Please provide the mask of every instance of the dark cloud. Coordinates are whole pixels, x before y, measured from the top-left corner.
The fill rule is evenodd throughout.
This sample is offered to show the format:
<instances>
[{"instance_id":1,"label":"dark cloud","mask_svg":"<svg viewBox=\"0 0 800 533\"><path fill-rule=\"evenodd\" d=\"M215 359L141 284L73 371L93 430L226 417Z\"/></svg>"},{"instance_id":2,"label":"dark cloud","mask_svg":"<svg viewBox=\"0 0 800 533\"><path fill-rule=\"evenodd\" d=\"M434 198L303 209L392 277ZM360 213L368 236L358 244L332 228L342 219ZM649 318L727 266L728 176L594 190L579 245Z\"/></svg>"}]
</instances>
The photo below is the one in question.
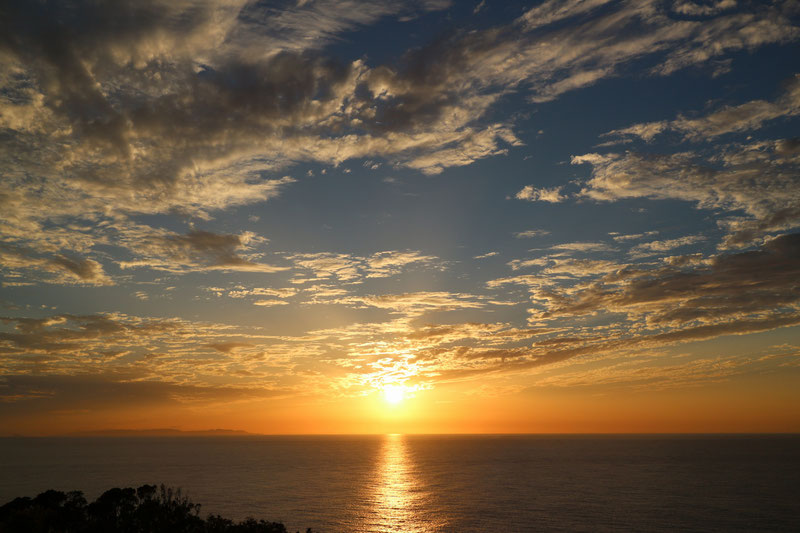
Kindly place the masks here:
<instances>
[{"instance_id":1,"label":"dark cloud","mask_svg":"<svg viewBox=\"0 0 800 533\"><path fill-rule=\"evenodd\" d=\"M5 2L0 27L0 50L15 56L33 70L46 97L48 105L62 114L71 124L77 137L94 143L107 144L124 157L130 157L129 134L130 122L119 108L118 95L108 94L98 83L112 71L152 59L146 48L161 39L176 43L188 38L194 33L203 33L213 21L213 4L181 2L169 3L155 1L47 2L35 1Z\"/></svg>"},{"instance_id":2,"label":"dark cloud","mask_svg":"<svg viewBox=\"0 0 800 533\"><path fill-rule=\"evenodd\" d=\"M140 259L120 263L123 268L147 267L177 272L192 270L206 270L213 269L270 272L285 271L286 267L265 264L250 260L242 256L252 244L265 241L250 233L236 234L221 234L200 230L194 230L184 234L144 232L126 244Z\"/></svg>"},{"instance_id":3,"label":"dark cloud","mask_svg":"<svg viewBox=\"0 0 800 533\"><path fill-rule=\"evenodd\" d=\"M207 346L216 350L222 353L230 353L239 348L248 347L253 345L248 343L234 342L226 342L224 343L211 343L207 345Z\"/></svg>"},{"instance_id":4,"label":"dark cloud","mask_svg":"<svg viewBox=\"0 0 800 533\"><path fill-rule=\"evenodd\" d=\"M222 266L236 266L250 263L236 255L235 250L243 246L242 238L237 235L229 235L216 234L205 231L192 231L185 235L172 236L166 237L165 241L173 256L179 259L196 257L209 258L212 265Z\"/></svg>"},{"instance_id":5,"label":"dark cloud","mask_svg":"<svg viewBox=\"0 0 800 533\"><path fill-rule=\"evenodd\" d=\"M624 277L613 275L566 294L557 291L541 292L547 307L542 317L579 315L607 310L624 312L636 315L644 313L651 325L688 323L693 321L712 322L729 317L739 317L761 312L770 312L800 303L800 234L789 234L770 240L759 250L716 256L706 265L680 269L671 267L630 271Z\"/></svg>"},{"instance_id":6,"label":"dark cloud","mask_svg":"<svg viewBox=\"0 0 800 533\"><path fill-rule=\"evenodd\" d=\"M61 266L82 280L89 281L94 281L104 277L102 268L97 262L86 259L74 259L62 255L58 255L52 258L52 264Z\"/></svg>"},{"instance_id":7,"label":"dark cloud","mask_svg":"<svg viewBox=\"0 0 800 533\"><path fill-rule=\"evenodd\" d=\"M800 313L795 311L756 318L735 319L724 323L684 327L663 333L608 331L606 335L589 337L555 337L547 342L538 342L531 348L489 349L462 347L436 350L432 357L440 362L435 379L440 382L471 380L484 375L517 373L580 358L592 360L611 357L633 357L643 351L661 348L671 345L710 339L727 335L743 335L800 325ZM661 365L640 370L641 377L662 385L671 382ZM714 375L719 363L702 359L698 362L711 366L693 377L690 381L704 380ZM618 370L601 367L599 371L610 376L618 375ZM748 360L738 360L737 365L749 364ZM596 384L598 379L589 379L586 384ZM623 381L630 381L632 376L621 377Z\"/></svg>"},{"instance_id":8,"label":"dark cloud","mask_svg":"<svg viewBox=\"0 0 800 533\"><path fill-rule=\"evenodd\" d=\"M51 283L75 283L91 285L109 285L114 282L107 276L101 264L89 258L81 258L58 254L49 255L23 247L0 243L0 267L14 273L26 273L32 278Z\"/></svg>"},{"instance_id":9,"label":"dark cloud","mask_svg":"<svg viewBox=\"0 0 800 533\"><path fill-rule=\"evenodd\" d=\"M178 335L182 325L175 321L134 321L111 315L75 315L63 314L40 319L24 318L0 317L0 321L14 326L14 332L0 332L0 340L5 341L0 353L7 354L66 354L76 356L95 353L114 343L137 345L140 339L149 335L162 334L168 332Z\"/></svg>"}]
</instances>

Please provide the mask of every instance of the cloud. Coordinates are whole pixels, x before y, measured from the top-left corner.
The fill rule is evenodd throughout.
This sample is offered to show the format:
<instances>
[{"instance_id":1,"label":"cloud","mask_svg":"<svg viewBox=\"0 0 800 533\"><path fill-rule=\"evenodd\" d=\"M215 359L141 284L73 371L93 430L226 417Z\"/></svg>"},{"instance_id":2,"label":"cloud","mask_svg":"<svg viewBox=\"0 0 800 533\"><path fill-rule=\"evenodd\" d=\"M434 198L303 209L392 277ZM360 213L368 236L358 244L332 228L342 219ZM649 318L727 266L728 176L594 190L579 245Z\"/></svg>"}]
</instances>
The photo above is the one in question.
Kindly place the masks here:
<instances>
[{"instance_id":1,"label":"cloud","mask_svg":"<svg viewBox=\"0 0 800 533\"><path fill-rule=\"evenodd\" d=\"M534 94L531 99L541 102L552 100L564 92L587 86L602 78L614 76L621 65L642 57L658 54L664 59L650 71L655 75L668 75L682 68L707 63L715 57L734 50L749 49L771 42L787 42L797 38L798 30L789 22L788 13L792 12L788 3L750 13L727 13L701 21L686 20L666 11L662 2L649 1L612 3L602 1L577 0L566 2L547 1L531 9L519 19L519 25L534 30L533 35L546 35L541 41L532 43L530 51L538 54L519 70L528 72ZM573 24L560 28L561 20L573 19Z\"/></svg>"},{"instance_id":2,"label":"cloud","mask_svg":"<svg viewBox=\"0 0 800 533\"><path fill-rule=\"evenodd\" d=\"M142 235L139 241L130 245L133 251L145 258L132 261L123 261L119 263L122 268L146 267L155 269L179 272L189 270L229 270L271 273L285 270L289 268L260 263L243 258L239 253L250 245L261 241L254 234L246 232L240 235L221 234L200 230L193 230L184 235L164 232L158 232Z\"/></svg>"},{"instance_id":3,"label":"cloud","mask_svg":"<svg viewBox=\"0 0 800 533\"><path fill-rule=\"evenodd\" d=\"M518 259L510 261L508 264L513 270L518 270L534 266L542 266L546 264L548 260L546 257L538 258L523 260Z\"/></svg>"},{"instance_id":4,"label":"cloud","mask_svg":"<svg viewBox=\"0 0 800 533\"><path fill-rule=\"evenodd\" d=\"M546 275L561 274L573 277L584 277L607 273L619 270L625 266L615 262L606 260L549 258L549 264L543 271Z\"/></svg>"},{"instance_id":5,"label":"cloud","mask_svg":"<svg viewBox=\"0 0 800 533\"><path fill-rule=\"evenodd\" d=\"M487 281L486 285L490 288L497 288L506 285L520 285L528 287L532 289L547 286L551 283L543 276L537 275L527 274L494 279ZM537 262L537 266L541 266L542 263Z\"/></svg>"},{"instance_id":6,"label":"cloud","mask_svg":"<svg viewBox=\"0 0 800 533\"><path fill-rule=\"evenodd\" d=\"M429 265L433 264L437 258L433 256L426 256L417 251L385 251L376 253L366 259L366 263L367 277L388 277L396 274L400 272L407 266L412 264Z\"/></svg>"},{"instance_id":7,"label":"cloud","mask_svg":"<svg viewBox=\"0 0 800 533\"><path fill-rule=\"evenodd\" d=\"M646 232L634 234L629 234L609 233L612 237L615 242L625 242L633 240L639 240L648 237L654 236L659 234L659 232L655 230L651 230Z\"/></svg>"},{"instance_id":8,"label":"cloud","mask_svg":"<svg viewBox=\"0 0 800 533\"><path fill-rule=\"evenodd\" d=\"M289 303L284 300L276 299L261 299L253 302L253 305L265 307L273 306L286 305Z\"/></svg>"},{"instance_id":9,"label":"cloud","mask_svg":"<svg viewBox=\"0 0 800 533\"><path fill-rule=\"evenodd\" d=\"M173 319L151 319L120 315L58 315L42 318L3 318L13 331L0 331L0 369L7 378L0 392L3 401L24 402L59 400L62 409L66 397L56 383L92 380L131 391L142 383L166 393L153 403L163 405L165 398L173 402L209 404L319 391L321 373L331 378L325 381L328 394L358 395L389 379L401 379L410 386L430 388L433 384L477 379L491 374L520 373L578 358L594 361L605 357L620 357L666 345L727 335L766 330L800 323L796 310L774 308L754 312L743 310L727 319L684 321L679 327L663 328L667 322L653 322L645 328L623 329L598 325L586 326L517 328L502 322L418 323L424 312L477 308L488 304L482 297L441 291L360 296L340 303L385 309L403 315L385 322L359 323L297 336L263 336L238 327ZM652 268L649 274L630 270L602 276L609 288L625 291L642 282L682 274L706 279L711 294L695 294L701 297L718 297L726 290L733 296L733 284L763 283L754 292L777 291L782 282L796 285L797 239L789 236L771 241L760 251L720 256L712 262L683 271ZM18 386L36 366L39 387ZM676 294L677 286L666 283L663 292ZM621 302L612 295L608 300L612 309ZM218 386L221 375L234 385ZM777 274L769 277L755 275L766 270ZM521 280L502 280L496 286ZM672 300L669 307L683 308Z\"/></svg>"},{"instance_id":10,"label":"cloud","mask_svg":"<svg viewBox=\"0 0 800 533\"><path fill-rule=\"evenodd\" d=\"M216 350L222 353L230 353L237 349L252 346L248 343L232 342L226 342L224 343L211 343L207 345L207 346Z\"/></svg>"},{"instance_id":11,"label":"cloud","mask_svg":"<svg viewBox=\"0 0 800 533\"><path fill-rule=\"evenodd\" d=\"M755 100L736 106L727 106L699 118L689 118L682 116L671 121L664 121L636 124L629 127L609 132L603 135L623 139L627 137L639 137L646 141L650 141L660 134L669 131L679 132L684 139L698 142L729 133L760 129L765 123L780 118L787 118L800 114L800 75L795 74L786 84L783 94L775 101Z\"/></svg>"},{"instance_id":12,"label":"cloud","mask_svg":"<svg viewBox=\"0 0 800 533\"><path fill-rule=\"evenodd\" d=\"M408 250L404 251L386 251L378 252L366 257L344 254L327 253L305 254L297 254L289 257L296 266L313 272L315 279L322 279L335 278L342 281L359 282L366 278L382 278L394 276L411 267L436 267L438 258L424 255L420 251Z\"/></svg>"},{"instance_id":13,"label":"cloud","mask_svg":"<svg viewBox=\"0 0 800 533\"><path fill-rule=\"evenodd\" d=\"M241 236L217 234L211 232L195 230L183 235L172 235L164 238L164 243L169 250L168 253L174 257L183 258L201 257L209 260L214 266L237 266L248 263L235 253L236 249L241 247L246 239Z\"/></svg>"},{"instance_id":14,"label":"cloud","mask_svg":"<svg viewBox=\"0 0 800 533\"><path fill-rule=\"evenodd\" d=\"M515 194L515 198L522 200L533 201L541 201L551 203L558 203L563 201L567 198L560 193L562 187L544 188L536 189L531 185L527 185Z\"/></svg>"},{"instance_id":15,"label":"cloud","mask_svg":"<svg viewBox=\"0 0 800 533\"><path fill-rule=\"evenodd\" d=\"M714 15L722 11L737 7L737 0L718 0L704 5L688 0L682 0L674 4L673 11L680 14L690 16L703 16Z\"/></svg>"},{"instance_id":16,"label":"cloud","mask_svg":"<svg viewBox=\"0 0 800 533\"><path fill-rule=\"evenodd\" d=\"M50 264L57 267L61 267L82 281L97 285L109 284L110 280L106 277L100 264L90 259L74 259L61 255L57 255L50 260Z\"/></svg>"},{"instance_id":17,"label":"cloud","mask_svg":"<svg viewBox=\"0 0 800 533\"><path fill-rule=\"evenodd\" d=\"M541 269L542 273L550 276L557 275L565 275L571 277L583 277L606 273L620 269L625 266L612 261L593 259L582 259L566 258L556 255L551 255L538 258L526 260L512 260L508 264L514 271L526 268L537 267Z\"/></svg>"},{"instance_id":18,"label":"cloud","mask_svg":"<svg viewBox=\"0 0 800 533\"><path fill-rule=\"evenodd\" d=\"M169 332L173 333L180 328L177 321L149 321L115 315L74 315L64 314L41 319L1 317L0 321L14 325L16 332L0 332L0 337L5 343L2 353L8 356L41 354L45 355L68 354L89 359L92 354L98 354L102 359L108 350L113 350L115 340L122 344L137 341L139 336L163 334Z\"/></svg>"},{"instance_id":19,"label":"cloud","mask_svg":"<svg viewBox=\"0 0 800 533\"><path fill-rule=\"evenodd\" d=\"M611 0L569 0L561 2L547 1L536 7L530 9L520 18L520 22L524 24L527 29L535 29L540 27L549 25L567 18L571 18L587 14L593 10L603 6L609 4Z\"/></svg>"},{"instance_id":20,"label":"cloud","mask_svg":"<svg viewBox=\"0 0 800 533\"><path fill-rule=\"evenodd\" d=\"M40 318L16 317L0 317L0 371L6 378L34 374L47 378L60 376L87 377L115 376L111 381L141 381L207 389L208 395L202 400L206 403L223 401L229 388L247 390L255 396L268 396L278 389L284 395L297 393L296 387L305 387L305 379L302 375L291 376L290 368L295 357L301 359L318 349L313 343L293 344L278 338L266 337L251 329L218 323L196 322L174 318L148 318L115 313L111 314L79 315L63 314ZM193 401L188 393L184 399Z\"/></svg>"},{"instance_id":21,"label":"cloud","mask_svg":"<svg viewBox=\"0 0 800 533\"><path fill-rule=\"evenodd\" d=\"M539 293L545 296L540 302L546 307L542 316L573 316L602 311L627 313L634 316L645 315L648 323L653 325L684 324L695 322L708 324L735 319L748 319L756 314L767 313L779 316L783 309L789 309L800 301L800 234L787 234L769 241L756 251L717 255L706 263L683 268L667 267L652 269L622 269L586 286L565 292L553 290Z\"/></svg>"},{"instance_id":22,"label":"cloud","mask_svg":"<svg viewBox=\"0 0 800 533\"><path fill-rule=\"evenodd\" d=\"M471 308L479 308L485 305L472 295L466 294L443 292L432 292L420 291L422 292L360 296L353 296L337 299L333 303L353 305L361 305L389 310L405 314L418 314L429 311L440 311Z\"/></svg>"},{"instance_id":23,"label":"cloud","mask_svg":"<svg viewBox=\"0 0 800 533\"><path fill-rule=\"evenodd\" d=\"M571 252L602 252L615 251L615 248L605 243L593 242L571 242L567 243L563 243L551 246L549 249L554 250L561 250Z\"/></svg>"},{"instance_id":24,"label":"cloud","mask_svg":"<svg viewBox=\"0 0 800 533\"><path fill-rule=\"evenodd\" d=\"M748 217L721 222L732 231L722 245L729 247L746 245L767 232L788 229L800 223L800 189L797 185L797 170L800 159L791 141L761 141L747 145L718 146L712 160L704 159L700 154L688 152L665 155L651 155L628 152L624 154L589 154L572 157L572 164L592 164L592 173L580 195L600 201L613 201L626 198L674 199L693 202L698 208L747 213Z\"/></svg>"},{"instance_id":25,"label":"cloud","mask_svg":"<svg viewBox=\"0 0 800 533\"><path fill-rule=\"evenodd\" d=\"M751 49L770 43L786 43L798 38L798 28L790 23L788 17L795 13L795 7L789 2L782 2L756 13L745 12L721 16L710 20L697 21L692 29L691 37L679 45L662 64L653 69L659 74L667 75L688 66L706 63L714 57L730 51ZM708 46L713 42L715 46Z\"/></svg>"},{"instance_id":26,"label":"cloud","mask_svg":"<svg viewBox=\"0 0 800 533\"><path fill-rule=\"evenodd\" d=\"M247 288L240 286L227 291L227 296L234 298L242 298L252 296L272 296L282 298L288 298L297 294L298 290L292 287L280 288L262 288L264 287ZM225 289L214 289L217 291L221 292Z\"/></svg>"},{"instance_id":27,"label":"cloud","mask_svg":"<svg viewBox=\"0 0 800 533\"><path fill-rule=\"evenodd\" d=\"M677 238L658 241L653 241L636 245L629 250L629 255L636 257L645 257L658 254L681 247L697 243L707 239L701 235L693 235Z\"/></svg>"},{"instance_id":28,"label":"cloud","mask_svg":"<svg viewBox=\"0 0 800 533\"><path fill-rule=\"evenodd\" d=\"M551 342L538 342L531 348L488 349L461 347L439 351L438 357L447 362L437 376L437 380L444 382L471 380L481 376L506 373L519 374L548 365L558 365L562 371L559 375L569 375L569 370L565 371L562 363L579 358L591 362L601 359L642 356L642 351L657 349L676 344L700 340L705 340L725 335L742 335L800 324L800 317L797 313L763 318L737 320L726 324L689 327L667 333L648 334L643 332L624 337L618 332L607 332L605 336L566 337L553 337ZM717 378L725 373L709 371L708 366L718 371L723 365L713 360L697 360L696 365L706 367L706 372L696 372L690 377L693 382ZM660 375L669 381L669 376L662 376L665 371L663 362L659 361L658 366L647 373L639 371L639 375L649 379ZM613 367L602 366L598 372L606 372L610 375L616 375ZM621 372L620 380L626 380L626 372ZM679 385L686 380L677 380L672 386ZM579 365L576 372L582 373ZM604 380L598 379L592 385Z\"/></svg>"},{"instance_id":29,"label":"cloud","mask_svg":"<svg viewBox=\"0 0 800 533\"><path fill-rule=\"evenodd\" d=\"M57 254L46 255L30 249L0 243L0 267L17 276L27 274L35 279L49 283L58 284L109 285L114 284L111 278L107 276L101 264L93 259Z\"/></svg>"},{"instance_id":30,"label":"cloud","mask_svg":"<svg viewBox=\"0 0 800 533\"><path fill-rule=\"evenodd\" d=\"M673 389L679 387L695 386L702 383L717 382L748 372L762 372L774 370L750 357L718 357L689 361L662 355L656 358L644 356L640 357L629 357L621 362L615 362L601 368L593 369L580 368L557 375L535 380L537 386L577 387L584 386L596 386L600 384L622 385L638 390L652 391Z\"/></svg>"},{"instance_id":31,"label":"cloud","mask_svg":"<svg viewBox=\"0 0 800 533\"><path fill-rule=\"evenodd\" d=\"M365 58L336 59L325 55L324 46L347 32L387 16L408 17L449 6L449 2L355 2L335 0L275 5L228 0L222 2L149 0L140 2L42 4L12 0L2 20L0 122L6 141L0 149L6 187L2 194L4 213L0 234L32 249L53 239L71 240L60 254L78 256L99 237L94 232L57 231L66 220L87 222L103 239L102 224L117 224L135 215L174 213L207 220L217 211L273 199L295 180L281 170L303 160L336 166L352 158L367 158L432 174L501 154L522 143L514 133L513 120L490 120L492 110L507 94L520 90L539 103L618 74L621 66L647 57L660 66L651 73L658 76L732 52L797 39L789 4L780 3L751 12L716 9L699 22L669 11L659 2L547 1L532 8L511 24L475 31L452 31L383 65L370 65ZM563 201L560 190L529 187L520 192L525 200ZM245 269L246 263L217 265Z\"/></svg>"},{"instance_id":32,"label":"cloud","mask_svg":"<svg viewBox=\"0 0 800 533\"><path fill-rule=\"evenodd\" d=\"M451 4L450 0L402 1L388 3L375 0L317 0L297 2L293 5L266 7L258 3L245 4L239 13L239 24L230 34L238 47L245 49L248 57L268 55L276 50L302 51L311 48L322 48L331 42L340 39L341 34L369 24L387 16L397 16L407 19L418 13L446 9Z\"/></svg>"},{"instance_id":33,"label":"cloud","mask_svg":"<svg viewBox=\"0 0 800 533\"><path fill-rule=\"evenodd\" d=\"M316 279L336 278L343 281L350 281L358 279L361 275L359 268L362 262L346 254L324 253L316 253L314 254L298 254L290 257L296 266L312 271Z\"/></svg>"},{"instance_id":34,"label":"cloud","mask_svg":"<svg viewBox=\"0 0 800 533\"><path fill-rule=\"evenodd\" d=\"M546 230L536 230L528 230L520 232L514 233L515 237L520 239L527 238L531 238L548 235L551 233Z\"/></svg>"},{"instance_id":35,"label":"cloud","mask_svg":"<svg viewBox=\"0 0 800 533\"><path fill-rule=\"evenodd\" d=\"M43 12L20 7L11 11L9 50L20 66L31 65L29 79L54 79L53 94L44 99L63 102L53 110L53 119L71 117L72 126L88 134L83 139L107 156L92 163L87 170L122 176L130 185L143 181L153 184L185 183L196 170L218 172L226 165L268 169L282 160L314 156L299 147L315 135L339 129L345 133L313 151L323 158L335 148L343 153L334 161L367 155L350 141L358 139L375 155L408 154L404 163L429 173L501 152L495 139L517 143L510 129L497 125L479 129L467 125L498 98L494 85L514 86L527 83L551 96L613 74L614 64L666 48L699 27L693 23L672 21L652 6L633 8L627 5L583 23L579 32L554 31L546 39L532 35L513 42L502 38L507 32L491 30L447 37L407 56L405 70L394 71L385 67L368 68L359 61L345 65L304 52L321 45L338 33L407 9L409 4L368 2L353 10L340 0L314 2L282 9L232 2L220 4L146 3L102 7L86 5L75 11ZM742 31L745 23L761 22L757 39L727 43L728 49L747 48L795 35L776 10L761 18L739 14L715 20L704 36L709 43L723 31L730 36ZM545 3L527 12L515 25L530 28L532 20L541 25L589 11L604 2ZM659 45L648 49L642 33L615 43L600 28L632 26L634 21L656 27ZM258 137L277 148L271 140L279 128L281 137L299 141L281 144L272 162L248 146ZM130 108L122 107L124 93L111 98L96 90L99 83L138 94ZM60 30L47 35L52 47L31 46L48 23ZM80 14L88 19L79 35L71 30ZM360 83L371 92L366 100L352 93ZM114 163L115 154L125 156L129 172ZM190 119L204 109L202 129ZM158 146L153 140L170 141L179 138L181 143ZM421 9L441 9L446 3L425 4ZM154 167L162 168L158 180L149 175ZM565 35L570 37L561 47L551 45ZM175 67L158 71L157 60ZM191 67L191 60L201 59L202 68ZM121 69L130 60L137 69ZM91 153L73 144L81 156ZM282 91L292 85L292 97ZM47 51L62 50L60 57ZM589 63L606 65L586 68ZM425 154L410 153L423 148Z\"/></svg>"}]
</instances>

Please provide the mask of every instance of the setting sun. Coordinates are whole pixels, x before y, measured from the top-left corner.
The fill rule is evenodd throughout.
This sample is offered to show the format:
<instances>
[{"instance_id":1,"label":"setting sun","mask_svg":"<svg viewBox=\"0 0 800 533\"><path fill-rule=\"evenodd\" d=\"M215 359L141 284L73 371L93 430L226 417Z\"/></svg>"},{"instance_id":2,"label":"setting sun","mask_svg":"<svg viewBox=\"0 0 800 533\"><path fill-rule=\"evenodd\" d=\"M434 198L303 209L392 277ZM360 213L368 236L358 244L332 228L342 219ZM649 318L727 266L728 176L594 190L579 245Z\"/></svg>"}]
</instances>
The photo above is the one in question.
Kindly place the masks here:
<instances>
[{"instance_id":1,"label":"setting sun","mask_svg":"<svg viewBox=\"0 0 800 533\"><path fill-rule=\"evenodd\" d=\"M390 404L396 405L402 402L405 398L405 387L398 385L388 385L383 388L384 399Z\"/></svg>"}]
</instances>

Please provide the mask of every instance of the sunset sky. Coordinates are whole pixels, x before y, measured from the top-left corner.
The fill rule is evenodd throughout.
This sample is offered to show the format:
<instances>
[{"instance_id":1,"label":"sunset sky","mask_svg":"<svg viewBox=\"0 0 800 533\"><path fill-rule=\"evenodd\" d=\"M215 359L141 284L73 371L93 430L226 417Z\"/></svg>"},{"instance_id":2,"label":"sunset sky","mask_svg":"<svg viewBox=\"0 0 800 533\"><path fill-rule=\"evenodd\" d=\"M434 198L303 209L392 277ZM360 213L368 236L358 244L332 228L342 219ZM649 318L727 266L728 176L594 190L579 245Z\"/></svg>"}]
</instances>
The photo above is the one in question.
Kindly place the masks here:
<instances>
[{"instance_id":1,"label":"sunset sky","mask_svg":"<svg viewBox=\"0 0 800 533\"><path fill-rule=\"evenodd\" d=\"M120 428L239 429L258 433L767 432L800 431L800 7L796 1L689 0L403 1L307 0L266 2L177 0L56 1L10 0L0 13L0 434L53 434Z\"/></svg>"}]
</instances>

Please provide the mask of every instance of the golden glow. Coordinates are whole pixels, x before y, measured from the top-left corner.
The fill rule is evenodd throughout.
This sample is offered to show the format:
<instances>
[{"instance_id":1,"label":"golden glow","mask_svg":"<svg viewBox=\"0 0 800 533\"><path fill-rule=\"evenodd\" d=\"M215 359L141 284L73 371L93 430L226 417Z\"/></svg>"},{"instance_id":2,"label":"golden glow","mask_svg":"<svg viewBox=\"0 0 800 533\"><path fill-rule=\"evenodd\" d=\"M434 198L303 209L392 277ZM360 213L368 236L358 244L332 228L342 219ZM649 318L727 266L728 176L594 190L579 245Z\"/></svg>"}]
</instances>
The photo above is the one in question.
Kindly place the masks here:
<instances>
[{"instance_id":1,"label":"golden glow","mask_svg":"<svg viewBox=\"0 0 800 533\"><path fill-rule=\"evenodd\" d=\"M429 507L430 494L418 473L405 436L400 434L389 434L384 437L372 498L372 507L375 511L374 518L365 520L364 526L375 531L402 531L412 533L424 533L444 530L445 525L438 516L434 521L430 515L422 519L423 510Z\"/></svg>"},{"instance_id":2,"label":"golden glow","mask_svg":"<svg viewBox=\"0 0 800 533\"><path fill-rule=\"evenodd\" d=\"M392 405L398 405L404 400L406 395L406 391L404 386L400 385L392 384L394 385L387 385L383 387L383 391L384 397L387 402Z\"/></svg>"}]
</instances>

